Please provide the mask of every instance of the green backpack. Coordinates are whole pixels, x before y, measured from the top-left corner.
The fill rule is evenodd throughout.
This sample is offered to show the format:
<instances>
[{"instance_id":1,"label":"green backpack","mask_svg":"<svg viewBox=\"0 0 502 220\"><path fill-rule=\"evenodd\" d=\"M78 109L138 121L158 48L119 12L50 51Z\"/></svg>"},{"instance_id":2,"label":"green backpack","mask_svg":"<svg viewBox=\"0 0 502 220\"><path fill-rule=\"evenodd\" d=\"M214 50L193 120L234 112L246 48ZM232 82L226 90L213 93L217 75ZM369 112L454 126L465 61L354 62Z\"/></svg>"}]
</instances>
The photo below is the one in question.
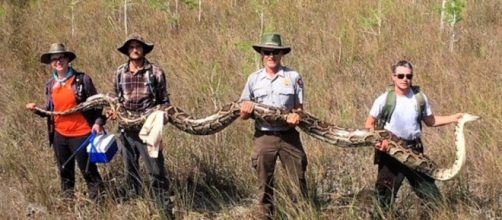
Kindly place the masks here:
<instances>
[{"instance_id":1,"label":"green backpack","mask_svg":"<svg viewBox=\"0 0 502 220\"><path fill-rule=\"evenodd\" d=\"M386 87L387 94L384 108L383 109L378 118L377 129L383 129L386 123L390 121L394 110L396 105L396 99L395 88L393 84ZM417 121L420 125L420 128L422 128L421 122L425 112L425 97L421 91L419 86L411 86L412 91L415 95L417 102L417 108L416 110L419 114Z\"/></svg>"}]
</instances>

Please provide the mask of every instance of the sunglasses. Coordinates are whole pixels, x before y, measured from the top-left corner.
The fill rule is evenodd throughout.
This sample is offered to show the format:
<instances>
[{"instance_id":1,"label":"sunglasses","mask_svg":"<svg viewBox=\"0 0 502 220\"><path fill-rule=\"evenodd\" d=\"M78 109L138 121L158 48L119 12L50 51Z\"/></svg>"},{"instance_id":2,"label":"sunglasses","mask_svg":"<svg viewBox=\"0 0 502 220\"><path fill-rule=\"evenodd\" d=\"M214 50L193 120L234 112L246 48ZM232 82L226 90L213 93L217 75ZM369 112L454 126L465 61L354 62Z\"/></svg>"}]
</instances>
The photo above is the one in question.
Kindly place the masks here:
<instances>
[{"instance_id":1,"label":"sunglasses","mask_svg":"<svg viewBox=\"0 0 502 220\"><path fill-rule=\"evenodd\" d=\"M57 57L53 57L49 60L52 62L57 61L63 61L61 60L66 59L66 56L59 56Z\"/></svg>"},{"instance_id":2,"label":"sunglasses","mask_svg":"<svg viewBox=\"0 0 502 220\"><path fill-rule=\"evenodd\" d=\"M406 76L406 79L411 80L412 80L413 76L413 74L394 74L394 76L395 76L399 79L404 79Z\"/></svg>"},{"instance_id":3,"label":"sunglasses","mask_svg":"<svg viewBox=\"0 0 502 220\"><path fill-rule=\"evenodd\" d=\"M262 51L260 52L264 55L270 56L271 55L277 55L281 53L281 51L279 50L274 50L270 51Z\"/></svg>"}]
</instances>

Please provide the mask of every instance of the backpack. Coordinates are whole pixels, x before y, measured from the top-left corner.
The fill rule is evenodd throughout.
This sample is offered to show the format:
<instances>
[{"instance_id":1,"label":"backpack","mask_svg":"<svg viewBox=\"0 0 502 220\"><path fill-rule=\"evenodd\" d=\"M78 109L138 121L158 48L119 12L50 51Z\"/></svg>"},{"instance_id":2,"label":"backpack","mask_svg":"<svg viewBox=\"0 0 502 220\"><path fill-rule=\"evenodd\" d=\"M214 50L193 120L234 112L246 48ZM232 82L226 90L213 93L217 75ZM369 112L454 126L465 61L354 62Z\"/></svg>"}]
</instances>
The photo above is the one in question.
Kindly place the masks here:
<instances>
[{"instance_id":1,"label":"backpack","mask_svg":"<svg viewBox=\"0 0 502 220\"><path fill-rule=\"evenodd\" d=\"M377 127L379 129L383 129L386 123L390 122L392 115L396 105L396 96L394 88L395 88L393 84L386 87L387 94L384 107L378 118ZM420 130L422 127L421 123L422 119L425 114L425 99L424 95L421 91L419 86L410 86L413 92L417 101L417 106L416 110L419 114L417 121L420 125Z\"/></svg>"},{"instance_id":2,"label":"backpack","mask_svg":"<svg viewBox=\"0 0 502 220\"><path fill-rule=\"evenodd\" d=\"M157 80L153 72L153 66L152 68L147 70L147 85L152 96L154 104L155 103L157 103L157 96L158 98L157 89ZM122 82L121 84L123 76L122 75L122 71L119 70L116 75L117 91L116 90L119 100L121 103L125 101L123 93Z\"/></svg>"}]
</instances>

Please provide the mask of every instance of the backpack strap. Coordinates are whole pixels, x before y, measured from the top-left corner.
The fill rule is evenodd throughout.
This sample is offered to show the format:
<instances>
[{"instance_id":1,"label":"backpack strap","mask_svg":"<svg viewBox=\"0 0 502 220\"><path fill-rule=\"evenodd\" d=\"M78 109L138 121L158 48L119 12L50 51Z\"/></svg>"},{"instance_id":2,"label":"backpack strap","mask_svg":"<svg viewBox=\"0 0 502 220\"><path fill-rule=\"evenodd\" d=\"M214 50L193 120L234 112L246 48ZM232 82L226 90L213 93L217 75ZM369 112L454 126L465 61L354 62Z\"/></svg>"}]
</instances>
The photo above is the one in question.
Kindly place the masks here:
<instances>
[{"instance_id":1,"label":"backpack strap","mask_svg":"<svg viewBox=\"0 0 502 220\"><path fill-rule=\"evenodd\" d=\"M386 87L387 93L384 107L381 113L378 118L377 128L382 130L386 123L390 122L393 112L396 106L396 96L394 88L394 85L390 85ZM425 98L423 94L420 90L420 86L412 86L411 88L414 94L417 101L417 107L416 111L419 113L416 121L420 124L420 128L422 128L421 122L425 114Z\"/></svg>"},{"instance_id":2,"label":"backpack strap","mask_svg":"<svg viewBox=\"0 0 502 220\"><path fill-rule=\"evenodd\" d=\"M417 107L416 111L421 113L421 116L423 116L425 112L425 99L424 95L421 91L421 90L419 86L412 86L412 90L415 95L415 97L417 101Z\"/></svg>"},{"instance_id":3,"label":"backpack strap","mask_svg":"<svg viewBox=\"0 0 502 220\"><path fill-rule=\"evenodd\" d=\"M75 70L75 78L72 83L72 88L76 97L77 103L80 103L86 100L87 96L85 89L85 81L84 76L85 78L85 73L83 72L76 72ZM52 105L52 90L54 86L55 80L51 77L47 83L47 91L46 89L47 94L47 98Z\"/></svg>"},{"instance_id":4,"label":"backpack strap","mask_svg":"<svg viewBox=\"0 0 502 220\"><path fill-rule=\"evenodd\" d=\"M386 123L390 121L391 117L396 105L396 97L394 89L394 85L391 84L386 87L386 91L387 95L386 94L385 104L382 110L382 111L378 117L377 125L377 129L383 129Z\"/></svg>"},{"instance_id":5,"label":"backpack strap","mask_svg":"<svg viewBox=\"0 0 502 220\"><path fill-rule=\"evenodd\" d=\"M153 72L153 65L152 68L147 70L146 75L147 73L147 85L149 90L152 95L154 103L157 103L157 96L158 98L157 89L157 80ZM120 67L116 75L116 86L117 90L116 92L119 99L119 102L123 102L125 101L124 96L122 84L123 78L122 70Z\"/></svg>"},{"instance_id":6,"label":"backpack strap","mask_svg":"<svg viewBox=\"0 0 502 220\"><path fill-rule=\"evenodd\" d=\"M81 72L76 72L75 78L73 82L73 85L75 89L75 94L77 102L78 103L80 103L86 100L87 99L87 95L85 89L85 81L84 76L85 78L85 73Z\"/></svg>"},{"instance_id":7,"label":"backpack strap","mask_svg":"<svg viewBox=\"0 0 502 220\"><path fill-rule=\"evenodd\" d=\"M121 68L119 68L116 74L116 92L118 99L119 102L122 103L125 101L124 98L122 84L122 72Z\"/></svg>"},{"instance_id":8,"label":"backpack strap","mask_svg":"<svg viewBox=\"0 0 502 220\"><path fill-rule=\"evenodd\" d=\"M156 103L157 103L157 96L158 98L157 89L157 81L155 76L153 72L153 65L152 68L147 70L147 84L151 94L152 94L153 98L153 102Z\"/></svg>"},{"instance_id":9,"label":"backpack strap","mask_svg":"<svg viewBox=\"0 0 502 220\"><path fill-rule=\"evenodd\" d=\"M425 106L426 104L424 95L421 91L420 87L418 86L413 86L411 87L416 99L417 103L417 107L416 111L419 113L417 119L418 124L419 122L420 128L421 130L422 128L422 120L425 116Z\"/></svg>"}]
</instances>

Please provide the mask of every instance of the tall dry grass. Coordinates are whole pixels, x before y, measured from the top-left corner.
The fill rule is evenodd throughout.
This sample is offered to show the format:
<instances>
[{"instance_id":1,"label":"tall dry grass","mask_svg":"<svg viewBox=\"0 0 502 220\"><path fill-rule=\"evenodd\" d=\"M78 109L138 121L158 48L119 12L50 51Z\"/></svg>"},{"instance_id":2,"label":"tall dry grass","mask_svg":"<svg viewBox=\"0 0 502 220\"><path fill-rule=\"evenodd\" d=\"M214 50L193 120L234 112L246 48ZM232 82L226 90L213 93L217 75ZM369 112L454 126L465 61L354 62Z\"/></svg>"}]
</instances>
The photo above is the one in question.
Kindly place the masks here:
<instances>
[{"instance_id":1,"label":"tall dry grass","mask_svg":"<svg viewBox=\"0 0 502 220\"><path fill-rule=\"evenodd\" d=\"M160 0L132 0L128 6L128 31L141 33L156 46L148 58L166 70L173 104L197 116L207 115L223 104L238 98L248 75L260 66L259 58L250 46L257 42L262 31L277 31L284 35L285 43L292 46L292 53L284 57L285 64L296 69L303 75L306 86L306 110L324 119L345 127L362 127L372 102L390 81L390 65L400 59L408 59L415 64L415 84L419 84L431 100L434 113L442 115L461 111L482 115L483 121L466 126L467 162L462 173L451 181L437 182L447 202L433 217L437 219L485 219L502 218L501 161L502 134L501 127L502 74L500 70L502 29L501 2L496 0L468 1L463 20L457 24L458 37L454 54L448 51L450 32L439 33L439 1L389 0L368 1L356 0L319 1L307 0L239 0L203 1L200 12L196 1ZM72 28L70 1L30 0L0 0L0 49L3 55L0 61L0 111L0 186L2 194L1 215L10 218L25 218L29 205L35 204L46 208L45 218L149 219L162 217L149 197L121 203L108 199L103 206L97 206L80 195L75 203L67 204L58 199L59 183L52 151L46 147L45 121L24 110L25 102L44 102L43 87L49 76L48 68L39 63L39 57L52 42L61 41L78 54L73 66L92 77L100 92L111 92L113 73L116 67L127 60L115 50L124 38L123 1L96 0L80 1L73 8L74 23ZM165 130L167 168L178 198L179 214L187 219L215 218L224 219L252 219L256 202L257 180L250 165L252 122L239 120L221 133L205 137L189 136L169 125ZM308 203L291 204L286 197L287 186L280 185L277 194L277 219L366 219L374 203L369 195L375 181L376 169L372 162L372 149L344 149L329 145L302 134L309 160L308 177L310 199ZM453 125L440 128L425 128L424 133L429 155L442 166L449 166L453 160ZM395 208L398 217L389 215L390 219L418 219L422 210L409 186L404 184ZM122 159L119 155L112 164L99 167L111 189L122 184ZM86 192L80 176L79 193Z\"/></svg>"}]
</instances>

